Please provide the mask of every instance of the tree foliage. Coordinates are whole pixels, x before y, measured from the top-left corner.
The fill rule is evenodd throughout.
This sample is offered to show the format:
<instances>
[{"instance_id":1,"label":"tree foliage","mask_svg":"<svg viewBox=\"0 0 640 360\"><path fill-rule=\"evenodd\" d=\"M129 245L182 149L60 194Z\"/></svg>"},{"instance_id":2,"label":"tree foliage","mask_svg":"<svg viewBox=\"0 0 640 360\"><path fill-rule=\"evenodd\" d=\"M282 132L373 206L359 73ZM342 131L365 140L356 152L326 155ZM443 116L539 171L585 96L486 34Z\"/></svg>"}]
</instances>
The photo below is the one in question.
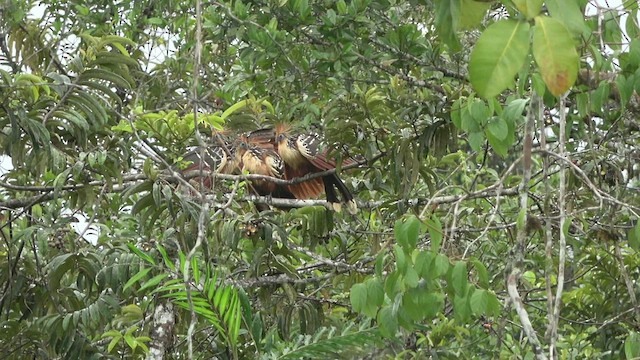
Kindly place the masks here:
<instances>
[{"instance_id":1,"label":"tree foliage","mask_svg":"<svg viewBox=\"0 0 640 360\"><path fill-rule=\"evenodd\" d=\"M134 2L6 0L0 4L0 146L4 167L0 185L0 352L7 358L228 358L232 359L353 358L640 358L638 286L640 263L640 176L640 46L637 1L623 1L611 9L598 0L422 0L280 1ZM250 175L212 176L213 188L203 187L202 173L184 173L186 151L215 137L221 131L235 133L285 122L298 131L317 131L345 151L335 156L361 155L367 163L355 169L337 169L357 196L360 210L356 215L328 211L324 200L296 201L249 196ZM280 205L259 213L253 203Z\"/></svg>"}]
</instances>

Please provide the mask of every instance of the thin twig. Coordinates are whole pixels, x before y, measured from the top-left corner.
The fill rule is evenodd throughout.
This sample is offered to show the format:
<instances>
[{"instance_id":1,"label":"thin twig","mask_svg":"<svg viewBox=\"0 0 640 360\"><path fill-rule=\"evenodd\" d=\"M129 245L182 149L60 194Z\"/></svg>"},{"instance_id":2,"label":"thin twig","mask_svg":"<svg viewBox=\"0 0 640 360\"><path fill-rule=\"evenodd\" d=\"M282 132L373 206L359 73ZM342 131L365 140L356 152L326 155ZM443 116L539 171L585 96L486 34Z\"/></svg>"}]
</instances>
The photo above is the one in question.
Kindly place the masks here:
<instances>
[{"instance_id":1,"label":"thin twig","mask_svg":"<svg viewBox=\"0 0 640 360\"><path fill-rule=\"evenodd\" d=\"M556 344L558 336L558 325L562 300L562 295L564 284L564 278L566 254L566 238L564 230L567 219L566 214L566 164L571 161L567 161L560 164L559 183L559 196L558 203L560 220L559 233L559 253L556 292L553 309L553 323L555 326L551 327L549 352L551 359L556 359L558 355L556 353ZM559 113L559 154L562 158L566 158L566 122L565 95L561 96L557 106ZM601 205L603 199L599 196Z\"/></svg>"}]
</instances>

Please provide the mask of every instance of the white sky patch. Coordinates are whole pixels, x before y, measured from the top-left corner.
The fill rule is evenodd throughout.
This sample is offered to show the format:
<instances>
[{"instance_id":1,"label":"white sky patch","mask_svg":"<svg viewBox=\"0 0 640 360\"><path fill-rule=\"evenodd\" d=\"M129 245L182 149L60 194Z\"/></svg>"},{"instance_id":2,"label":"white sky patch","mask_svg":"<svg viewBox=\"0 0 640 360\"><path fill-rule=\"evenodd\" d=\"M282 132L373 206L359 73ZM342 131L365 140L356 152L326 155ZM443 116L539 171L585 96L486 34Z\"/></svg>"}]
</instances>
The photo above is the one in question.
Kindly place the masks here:
<instances>
[{"instance_id":1,"label":"white sky patch","mask_svg":"<svg viewBox=\"0 0 640 360\"><path fill-rule=\"evenodd\" d=\"M61 215L66 216L72 215L75 220L70 225L73 230L79 235L82 235L82 238L93 246L97 246L100 233L100 229L98 225L94 223L89 223L87 218L84 213L77 212L73 212L69 209L64 209L61 213Z\"/></svg>"},{"instance_id":2,"label":"white sky patch","mask_svg":"<svg viewBox=\"0 0 640 360\"><path fill-rule=\"evenodd\" d=\"M10 171L13 170L14 167L13 167L11 158L7 155L0 155L0 176L4 175Z\"/></svg>"}]
</instances>

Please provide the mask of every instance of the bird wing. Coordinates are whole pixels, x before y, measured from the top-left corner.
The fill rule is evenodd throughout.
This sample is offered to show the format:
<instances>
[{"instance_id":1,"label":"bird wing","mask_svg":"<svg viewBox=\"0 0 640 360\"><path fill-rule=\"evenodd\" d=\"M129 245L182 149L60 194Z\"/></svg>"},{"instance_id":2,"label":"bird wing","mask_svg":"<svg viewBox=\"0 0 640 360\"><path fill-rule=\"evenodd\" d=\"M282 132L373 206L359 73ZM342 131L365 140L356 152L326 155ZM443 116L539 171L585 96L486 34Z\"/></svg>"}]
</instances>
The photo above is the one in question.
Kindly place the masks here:
<instances>
[{"instance_id":1,"label":"bird wing","mask_svg":"<svg viewBox=\"0 0 640 360\"><path fill-rule=\"evenodd\" d=\"M289 191L298 199L313 199L319 197L324 191L323 183L321 178L315 178L301 183L288 185ZM285 179L290 180L304 176L314 172L314 170L308 165L295 168L285 164Z\"/></svg>"},{"instance_id":2,"label":"bird wing","mask_svg":"<svg viewBox=\"0 0 640 360\"><path fill-rule=\"evenodd\" d=\"M299 135L295 140L296 146L299 152L312 164L321 171L333 169L336 167L336 161L327 157L327 151L320 136L314 133L310 134Z\"/></svg>"}]
</instances>

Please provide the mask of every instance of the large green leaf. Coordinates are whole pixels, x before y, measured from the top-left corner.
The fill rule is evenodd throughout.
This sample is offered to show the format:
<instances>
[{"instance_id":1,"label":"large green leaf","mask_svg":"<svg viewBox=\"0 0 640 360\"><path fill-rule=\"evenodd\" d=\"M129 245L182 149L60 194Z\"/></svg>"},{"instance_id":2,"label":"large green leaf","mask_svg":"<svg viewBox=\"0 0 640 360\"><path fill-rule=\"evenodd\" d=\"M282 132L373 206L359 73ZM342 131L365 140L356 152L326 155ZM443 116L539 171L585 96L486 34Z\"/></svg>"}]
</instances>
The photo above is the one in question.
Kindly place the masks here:
<instances>
[{"instance_id":1,"label":"large green leaf","mask_svg":"<svg viewBox=\"0 0 640 360\"><path fill-rule=\"evenodd\" d=\"M585 24L583 12L580 7L579 0L545 0L545 3L549 12L550 16L560 21L575 35L579 35L583 34L590 35L590 30Z\"/></svg>"},{"instance_id":2,"label":"large green leaf","mask_svg":"<svg viewBox=\"0 0 640 360\"><path fill-rule=\"evenodd\" d=\"M540 13L542 6L544 0L513 0L513 2L516 6L517 9L527 17L527 19L532 19Z\"/></svg>"},{"instance_id":3,"label":"large green leaf","mask_svg":"<svg viewBox=\"0 0 640 360\"><path fill-rule=\"evenodd\" d=\"M579 56L576 50L572 36L564 25L556 19L545 16L538 16L535 21L536 25L533 30L533 55L540 69L543 79L549 90L553 95L558 96L569 90L576 80L579 66Z\"/></svg>"},{"instance_id":4,"label":"large green leaf","mask_svg":"<svg viewBox=\"0 0 640 360\"><path fill-rule=\"evenodd\" d=\"M484 31L475 46L471 54L469 69L471 83L479 94L486 98L494 97L507 88L513 85L515 76L525 63L529 49L529 23L510 20L502 20L493 24Z\"/></svg>"},{"instance_id":5,"label":"large green leaf","mask_svg":"<svg viewBox=\"0 0 640 360\"><path fill-rule=\"evenodd\" d=\"M436 9L435 20L436 28L440 37L443 41L445 43L454 50L458 50L460 47L460 42L455 32L458 27L461 15L460 12L461 0L436 0Z\"/></svg>"},{"instance_id":6,"label":"large green leaf","mask_svg":"<svg viewBox=\"0 0 640 360\"><path fill-rule=\"evenodd\" d=\"M467 269L466 262L462 261L457 261L452 270L450 282L455 292L456 296L462 297L467 295L466 293L468 281L468 274Z\"/></svg>"},{"instance_id":7,"label":"large green leaf","mask_svg":"<svg viewBox=\"0 0 640 360\"><path fill-rule=\"evenodd\" d=\"M486 15L488 11L491 7L491 2L486 1L466 0L461 0L460 9L460 17L457 29L464 30L473 28L479 26Z\"/></svg>"}]
</instances>

